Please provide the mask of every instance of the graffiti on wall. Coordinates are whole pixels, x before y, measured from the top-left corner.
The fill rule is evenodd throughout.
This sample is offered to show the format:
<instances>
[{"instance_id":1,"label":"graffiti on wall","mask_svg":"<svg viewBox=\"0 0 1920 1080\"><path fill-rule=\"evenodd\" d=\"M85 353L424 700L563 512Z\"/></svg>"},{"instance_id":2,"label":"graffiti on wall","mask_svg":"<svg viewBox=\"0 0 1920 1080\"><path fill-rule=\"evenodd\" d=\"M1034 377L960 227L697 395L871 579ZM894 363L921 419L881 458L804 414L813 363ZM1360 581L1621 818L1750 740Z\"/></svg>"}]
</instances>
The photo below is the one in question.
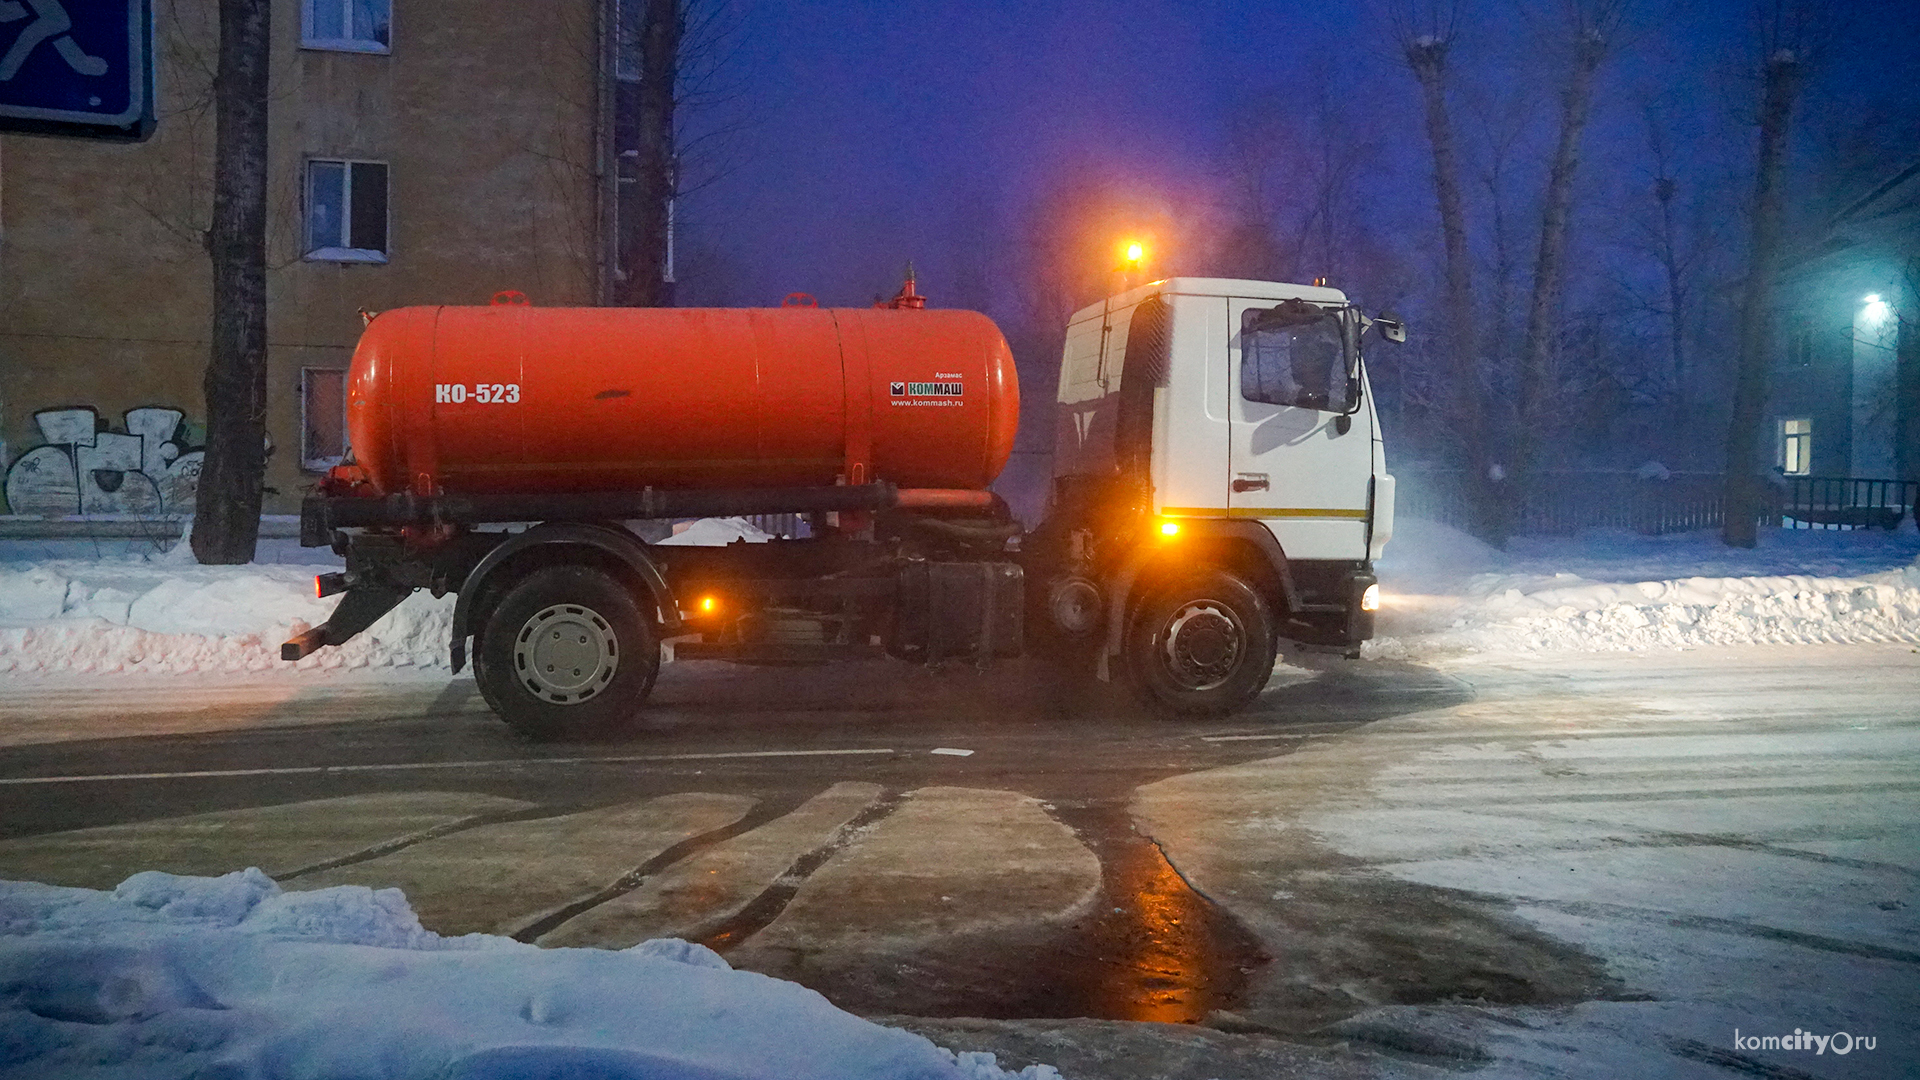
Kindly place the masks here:
<instances>
[{"instance_id":1,"label":"graffiti on wall","mask_svg":"<svg viewBox=\"0 0 1920 1080\"><path fill-rule=\"evenodd\" d=\"M93 407L42 410L33 414L44 443L20 455L6 472L4 494L12 514L55 517L74 515L124 514L144 516L191 513L205 452L185 446L182 410L149 406L125 412L122 432L106 430Z\"/></svg>"}]
</instances>

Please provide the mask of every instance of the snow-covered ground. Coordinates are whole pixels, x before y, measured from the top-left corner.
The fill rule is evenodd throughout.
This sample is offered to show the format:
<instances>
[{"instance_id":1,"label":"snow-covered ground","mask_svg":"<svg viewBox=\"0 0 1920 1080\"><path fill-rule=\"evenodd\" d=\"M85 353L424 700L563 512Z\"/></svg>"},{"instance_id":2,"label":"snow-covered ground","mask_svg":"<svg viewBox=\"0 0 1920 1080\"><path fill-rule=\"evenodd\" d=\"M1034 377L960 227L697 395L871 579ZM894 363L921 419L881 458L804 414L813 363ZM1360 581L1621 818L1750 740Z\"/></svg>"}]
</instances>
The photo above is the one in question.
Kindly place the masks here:
<instances>
[{"instance_id":1,"label":"snow-covered ground","mask_svg":"<svg viewBox=\"0 0 1920 1080\"><path fill-rule=\"evenodd\" d=\"M1379 567L1384 597L1378 639L1367 646L1370 656L1428 658L1453 654L1537 653L1558 650L1625 651L1719 645L1920 641L1920 537L1909 518L1899 530L1763 530L1755 550L1728 549L1713 531L1653 537L1622 530L1592 530L1567 538L1520 537L1501 552L1444 525L1403 519Z\"/></svg>"},{"instance_id":2,"label":"snow-covered ground","mask_svg":"<svg viewBox=\"0 0 1920 1080\"><path fill-rule=\"evenodd\" d=\"M1370 655L1406 659L1477 653L1661 649L1730 644L1920 641L1920 538L1909 519L1899 531L1762 530L1760 546L1750 551L1726 548L1711 531L1654 538L1612 529L1563 538L1522 537L1500 552L1443 525L1404 519L1379 568L1385 597L1378 639L1367 646ZM320 671L400 672L445 669L453 598L417 593L356 639L289 665L279 660L279 643L326 618L336 601L313 597L313 575L340 567L326 549L300 549L290 541L264 541L261 562L245 567L199 567L180 546L170 552L86 557L79 543L0 542L0 673L282 673L289 677ZM766 539L743 520L700 521L664 543L723 544L735 539Z\"/></svg>"},{"instance_id":3,"label":"snow-covered ground","mask_svg":"<svg viewBox=\"0 0 1920 1080\"><path fill-rule=\"evenodd\" d=\"M256 869L213 878L183 877L152 871L135 875L110 892L0 881L0 1074L51 1080L156 1080L173 1077L376 1078L383 1080L527 1080L594 1077L598 1080L988 1080L1059 1077L1049 1065L1005 1073L986 1052L954 1054L917 1035L863 1021L797 984L732 968L703 946L672 940L653 940L622 951L542 948L487 934L448 938L424 930L398 890L349 886L288 893Z\"/></svg>"},{"instance_id":4,"label":"snow-covered ground","mask_svg":"<svg viewBox=\"0 0 1920 1080\"><path fill-rule=\"evenodd\" d=\"M0 541L0 672L105 674L290 673L360 669L446 669L449 663L448 648L454 596L436 598L421 590L353 640L288 665L278 657L281 642L325 620L339 600L314 596L314 575L343 568L327 548L303 549L291 540L263 540L256 563L239 567L201 567L182 543L162 553L152 543L123 541L103 549L92 541ZM770 538L744 519L704 519L660 542L667 544L723 545L739 538L758 543Z\"/></svg>"}]
</instances>

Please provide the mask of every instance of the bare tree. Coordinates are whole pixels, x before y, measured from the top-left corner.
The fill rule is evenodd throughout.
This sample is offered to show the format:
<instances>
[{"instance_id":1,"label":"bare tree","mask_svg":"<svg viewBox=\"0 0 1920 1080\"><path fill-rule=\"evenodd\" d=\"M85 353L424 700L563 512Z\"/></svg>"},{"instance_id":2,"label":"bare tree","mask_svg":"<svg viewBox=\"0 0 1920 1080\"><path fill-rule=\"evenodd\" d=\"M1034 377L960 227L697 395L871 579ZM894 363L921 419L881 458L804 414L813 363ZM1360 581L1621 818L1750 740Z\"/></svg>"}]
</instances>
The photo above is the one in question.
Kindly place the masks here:
<instances>
[{"instance_id":1,"label":"bare tree","mask_svg":"<svg viewBox=\"0 0 1920 1080\"><path fill-rule=\"evenodd\" d=\"M1759 130L1747 274L1742 287L1738 334L1737 372L1727 441L1722 536L1727 546L1755 547L1762 488L1756 474L1772 349L1772 294L1783 238L1785 159L1793 107L1805 80L1808 57L1818 25L1820 3L1791 0L1763 0L1756 11L1758 42L1761 46Z\"/></svg>"},{"instance_id":2,"label":"bare tree","mask_svg":"<svg viewBox=\"0 0 1920 1080\"><path fill-rule=\"evenodd\" d=\"M210 360L203 380L207 411L206 457L198 486L191 547L201 564L240 564L252 560L257 540L264 482L267 354L266 235L268 193L268 90L271 0L220 0L218 61L214 83L216 123L213 213L206 241L212 265L213 306Z\"/></svg>"},{"instance_id":3,"label":"bare tree","mask_svg":"<svg viewBox=\"0 0 1920 1080\"><path fill-rule=\"evenodd\" d=\"M641 306L670 306L675 303L675 259L681 199L728 171L730 149L750 122L736 107L741 87L731 81L735 57L743 42L743 24L726 0L603 0L616 10L614 143L617 155L614 223L619 271L608 293L612 302ZM701 117L696 128L689 127L689 116Z\"/></svg>"},{"instance_id":4,"label":"bare tree","mask_svg":"<svg viewBox=\"0 0 1920 1080\"><path fill-rule=\"evenodd\" d=\"M1690 374L1687 363L1687 317L1689 304L1688 259L1683 253L1674 215L1674 205L1679 185L1675 177L1673 148L1655 108L1650 105L1647 111L1648 150L1656 168L1651 191L1659 208L1657 228L1652 238L1655 257L1662 268L1666 290L1665 301L1673 390L1678 416L1688 416Z\"/></svg>"},{"instance_id":5,"label":"bare tree","mask_svg":"<svg viewBox=\"0 0 1920 1080\"><path fill-rule=\"evenodd\" d=\"M1358 210L1358 182L1379 152L1379 142L1363 134L1372 129L1349 114L1354 108L1340 67L1317 61L1305 70L1298 86L1270 87L1242 99L1229 111L1218 171L1227 188L1223 232L1215 256L1219 271L1264 280L1295 281L1324 276L1343 285L1364 240L1365 218Z\"/></svg>"},{"instance_id":6,"label":"bare tree","mask_svg":"<svg viewBox=\"0 0 1920 1080\"><path fill-rule=\"evenodd\" d=\"M1427 131L1434 160L1434 180L1445 254L1445 328L1453 384L1447 408L1467 465L1465 492L1473 532L1495 543L1503 543L1508 529L1497 489L1479 367L1478 321L1472 284L1472 262L1459 177L1460 169L1447 99L1449 54L1457 39L1460 9L1456 0L1394 0L1387 9L1401 56L1421 88Z\"/></svg>"},{"instance_id":7,"label":"bare tree","mask_svg":"<svg viewBox=\"0 0 1920 1080\"><path fill-rule=\"evenodd\" d=\"M1279 148L1288 145L1282 119L1286 114L1270 92L1243 100L1228 114L1219 170L1227 186L1224 235L1215 259L1221 273L1261 280L1292 280L1294 268L1274 233L1279 211L1274 173Z\"/></svg>"},{"instance_id":8,"label":"bare tree","mask_svg":"<svg viewBox=\"0 0 1920 1080\"><path fill-rule=\"evenodd\" d=\"M638 61L634 123L636 134L634 153L632 183L632 219L621 236L622 265L626 273L626 302L634 306L671 306L673 302L670 262L671 221L677 190L676 108L686 19L685 0L637 0L639 18L633 43Z\"/></svg>"},{"instance_id":9,"label":"bare tree","mask_svg":"<svg viewBox=\"0 0 1920 1080\"><path fill-rule=\"evenodd\" d=\"M1477 176L1486 194L1487 222L1491 232L1485 250L1490 251L1491 290L1482 289L1484 319L1479 325L1481 391L1489 438L1513 426L1512 376L1517 335L1515 298L1520 288L1523 236L1516 220L1522 217L1514 195L1514 175L1528 158L1527 138L1538 121L1535 95L1524 78L1478 81L1463 100L1482 143ZM1497 454L1497 444L1490 444L1490 455Z\"/></svg>"},{"instance_id":10,"label":"bare tree","mask_svg":"<svg viewBox=\"0 0 1920 1080\"><path fill-rule=\"evenodd\" d=\"M1541 427L1547 423L1553 386L1554 350L1564 284L1568 236L1581 141L1591 114L1594 87L1601 67L1614 48L1631 0L1560 0L1569 49L1565 80L1558 97L1558 139L1550 162L1542 209L1542 224L1519 372L1518 422L1515 433L1515 467L1523 480L1534 471Z\"/></svg>"}]
</instances>

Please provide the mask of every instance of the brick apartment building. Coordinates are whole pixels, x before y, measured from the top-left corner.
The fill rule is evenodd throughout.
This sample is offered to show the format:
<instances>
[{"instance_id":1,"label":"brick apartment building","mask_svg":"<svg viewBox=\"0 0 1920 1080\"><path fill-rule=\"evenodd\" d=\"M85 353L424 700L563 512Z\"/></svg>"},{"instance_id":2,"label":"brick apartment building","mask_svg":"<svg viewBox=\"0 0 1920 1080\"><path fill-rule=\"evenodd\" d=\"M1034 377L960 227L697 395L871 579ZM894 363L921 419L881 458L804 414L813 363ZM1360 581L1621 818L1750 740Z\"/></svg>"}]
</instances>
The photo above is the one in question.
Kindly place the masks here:
<instances>
[{"instance_id":1,"label":"brick apartment building","mask_svg":"<svg viewBox=\"0 0 1920 1080\"><path fill-rule=\"evenodd\" d=\"M268 513L294 513L302 493L343 451L343 376L362 325L360 311L430 303L485 303L500 290L519 290L541 304L588 304L603 296L610 263L604 177L612 124L603 87L601 0L276 0L272 13L270 134ZM154 0L158 127L149 142L127 145L0 135L0 468L6 469L6 514L188 513L205 413L201 390L211 320L210 265L201 240L211 212L216 0Z\"/></svg>"}]
</instances>

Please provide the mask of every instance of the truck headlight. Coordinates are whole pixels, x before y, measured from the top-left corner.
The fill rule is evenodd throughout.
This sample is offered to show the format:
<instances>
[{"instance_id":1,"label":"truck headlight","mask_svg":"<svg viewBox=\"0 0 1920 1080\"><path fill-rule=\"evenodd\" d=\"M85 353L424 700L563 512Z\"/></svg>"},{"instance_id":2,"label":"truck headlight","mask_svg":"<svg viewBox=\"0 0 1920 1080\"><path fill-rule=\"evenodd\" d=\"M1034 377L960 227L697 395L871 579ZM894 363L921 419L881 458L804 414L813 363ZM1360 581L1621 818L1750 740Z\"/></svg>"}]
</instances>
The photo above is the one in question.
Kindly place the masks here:
<instances>
[{"instance_id":1,"label":"truck headlight","mask_svg":"<svg viewBox=\"0 0 1920 1080\"><path fill-rule=\"evenodd\" d=\"M1360 610L1370 612L1376 612L1380 609L1381 597L1379 585L1377 583L1368 585L1363 592L1360 602Z\"/></svg>"}]
</instances>

